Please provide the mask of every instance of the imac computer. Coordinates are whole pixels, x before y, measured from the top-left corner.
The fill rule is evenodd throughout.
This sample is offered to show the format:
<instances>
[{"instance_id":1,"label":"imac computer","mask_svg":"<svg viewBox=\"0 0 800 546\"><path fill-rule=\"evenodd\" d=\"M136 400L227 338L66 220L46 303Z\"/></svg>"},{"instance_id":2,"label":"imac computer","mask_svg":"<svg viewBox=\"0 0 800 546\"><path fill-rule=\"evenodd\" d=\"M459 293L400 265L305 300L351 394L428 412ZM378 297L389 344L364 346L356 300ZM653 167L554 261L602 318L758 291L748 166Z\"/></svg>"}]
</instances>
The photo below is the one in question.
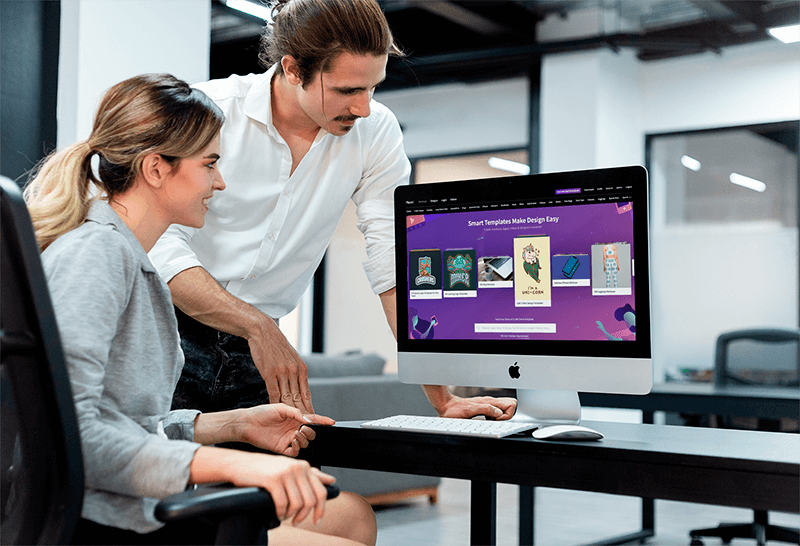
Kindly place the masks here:
<instances>
[{"instance_id":1,"label":"imac computer","mask_svg":"<svg viewBox=\"0 0 800 546\"><path fill-rule=\"evenodd\" d=\"M517 389L518 417L545 424L580 423L579 392L647 394L652 386L648 237L647 172L639 166L402 186L395 191L398 350L399 379L407 383Z\"/></svg>"}]
</instances>

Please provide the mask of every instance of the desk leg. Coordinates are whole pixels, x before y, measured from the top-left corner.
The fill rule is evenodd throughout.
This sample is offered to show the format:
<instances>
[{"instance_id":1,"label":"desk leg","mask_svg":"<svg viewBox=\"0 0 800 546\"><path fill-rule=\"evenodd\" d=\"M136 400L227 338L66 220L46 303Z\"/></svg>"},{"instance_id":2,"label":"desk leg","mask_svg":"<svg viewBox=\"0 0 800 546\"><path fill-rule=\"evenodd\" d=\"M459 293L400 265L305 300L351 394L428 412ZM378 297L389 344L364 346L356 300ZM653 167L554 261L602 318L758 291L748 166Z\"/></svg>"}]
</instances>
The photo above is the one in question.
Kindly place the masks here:
<instances>
[{"instance_id":1,"label":"desk leg","mask_svg":"<svg viewBox=\"0 0 800 546\"><path fill-rule=\"evenodd\" d=\"M655 536L655 510L654 505L655 503L653 498L642 498L642 533L650 537ZM643 423L648 424L654 424L654 411L643 411Z\"/></svg>"},{"instance_id":2,"label":"desk leg","mask_svg":"<svg viewBox=\"0 0 800 546\"><path fill-rule=\"evenodd\" d=\"M519 546L533 546L535 533L534 527L535 497L535 488L532 486L519 486Z\"/></svg>"},{"instance_id":3,"label":"desk leg","mask_svg":"<svg viewBox=\"0 0 800 546\"><path fill-rule=\"evenodd\" d=\"M470 544L475 545L481 545L494 546L496 543L496 482L471 481L471 515Z\"/></svg>"}]
</instances>

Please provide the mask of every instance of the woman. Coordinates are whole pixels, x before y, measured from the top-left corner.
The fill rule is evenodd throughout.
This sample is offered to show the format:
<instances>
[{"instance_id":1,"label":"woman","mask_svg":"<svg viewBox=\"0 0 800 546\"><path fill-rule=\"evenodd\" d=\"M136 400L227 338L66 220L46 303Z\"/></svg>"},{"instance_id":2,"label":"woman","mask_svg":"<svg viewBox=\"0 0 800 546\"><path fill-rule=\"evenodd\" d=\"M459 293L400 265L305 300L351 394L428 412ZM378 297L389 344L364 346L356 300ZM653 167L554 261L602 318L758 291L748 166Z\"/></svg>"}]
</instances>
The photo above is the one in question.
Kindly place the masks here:
<instances>
[{"instance_id":1,"label":"woman","mask_svg":"<svg viewBox=\"0 0 800 546\"><path fill-rule=\"evenodd\" d=\"M217 482L264 487L272 494L283 525L270 532L270 544L334 544L375 543L375 516L362 498L346 493L327 503L324 485L334 478L290 457L208 447L221 442L240 441L292 457L315 436L305 423L332 424L333 420L276 404L206 415L194 410L170 411L171 398L183 364L170 293L145 254L172 222L201 228L212 194L226 187L217 168L223 114L207 96L170 75L142 75L112 86L101 101L89 139L48 157L24 192L34 224L68 365L80 429L86 476L85 500L74 543L110 544L115 543L199 543L214 539L213 530L201 521L163 526L153 515L157 499L183 490L190 484ZM92 171L93 156L98 156L98 176Z\"/></svg>"}]
</instances>

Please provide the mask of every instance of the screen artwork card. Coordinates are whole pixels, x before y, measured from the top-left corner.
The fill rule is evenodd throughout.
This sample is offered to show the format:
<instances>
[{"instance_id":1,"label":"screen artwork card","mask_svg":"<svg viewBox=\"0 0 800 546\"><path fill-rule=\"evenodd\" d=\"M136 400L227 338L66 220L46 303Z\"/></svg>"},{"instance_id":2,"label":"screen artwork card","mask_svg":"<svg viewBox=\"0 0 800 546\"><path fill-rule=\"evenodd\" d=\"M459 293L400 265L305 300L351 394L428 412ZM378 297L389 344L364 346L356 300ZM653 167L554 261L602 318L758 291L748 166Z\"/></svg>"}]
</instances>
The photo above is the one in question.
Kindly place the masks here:
<instances>
[{"instance_id":1,"label":"screen artwork card","mask_svg":"<svg viewBox=\"0 0 800 546\"><path fill-rule=\"evenodd\" d=\"M515 307L551 307L551 280L552 276L551 265L550 236L545 235L538 235L534 236L514 237L514 273Z\"/></svg>"},{"instance_id":2,"label":"screen artwork card","mask_svg":"<svg viewBox=\"0 0 800 546\"><path fill-rule=\"evenodd\" d=\"M632 295L632 269L630 244L626 242L610 242L608 243L599 243L592 245L592 294L596 296L617 295Z\"/></svg>"},{"instance_id":3,"label":"screen artwork card","mask_svg":"<svg viewBox=\"0 0 800 546\"><path fill-rule=\"evenodd\" d=\"M409 269L410 293L411 299L441 299L442 295L442 277L441 254L440 249L420 249L409 251Z\"/></svg>"},{"instance_id":4,"label":"screen artwork card","mask_svg":"<svg viewBox=\"0 0 800 546\"><path fill-rule=\"evenodd\" d=\"M476 249L456 249L454 250L445 250L443 254L444 279L443 288L443 294L445 298L477 297L478 277L478 267Z\"/></svg>"},{"instance_id":5,"label":"screen artwork card","mask_svg":"<svg viewBox=\"0 0 800 546\"><path fill-rule=\"evenodd\" d=\"M552 268L553 274L552 285L555 287L573 287L577 286L590 287L590 259L588 254L557 254L552 257Z\"/></svg>"}]
</instances>

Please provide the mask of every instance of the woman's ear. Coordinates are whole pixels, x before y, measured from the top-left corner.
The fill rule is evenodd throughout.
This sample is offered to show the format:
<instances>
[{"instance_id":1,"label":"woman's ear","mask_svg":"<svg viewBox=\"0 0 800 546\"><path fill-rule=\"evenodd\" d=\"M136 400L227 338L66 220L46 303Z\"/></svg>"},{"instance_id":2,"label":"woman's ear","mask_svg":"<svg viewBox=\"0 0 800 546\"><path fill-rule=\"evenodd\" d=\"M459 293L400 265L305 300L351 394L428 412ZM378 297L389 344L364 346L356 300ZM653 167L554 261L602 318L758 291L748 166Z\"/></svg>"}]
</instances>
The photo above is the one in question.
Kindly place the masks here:
<instances>
[{"instance_id":1,"label":"woman's ear","mask_svg":"<svg viewBox=\"0 0 800 546\"><path fill-rule=\"evenodd\" d=\"M146 183L155 189L162 187L167 175L172 171L172 166L159 154L154 153L146 155L142 162L142 175Z\"/></svg>"},{"instance_id":2,"label":"woman's ear","mask_svg":"<svg viewBox=\"0 0 800 546\"><path fill-rule=\"evenodd\" d=\"M295 58L289 55L286 55L281 58L281 65L285 76L288 82L293 85L303 84L299 74L299 68Z\"/></svg>"}]
</instances>

